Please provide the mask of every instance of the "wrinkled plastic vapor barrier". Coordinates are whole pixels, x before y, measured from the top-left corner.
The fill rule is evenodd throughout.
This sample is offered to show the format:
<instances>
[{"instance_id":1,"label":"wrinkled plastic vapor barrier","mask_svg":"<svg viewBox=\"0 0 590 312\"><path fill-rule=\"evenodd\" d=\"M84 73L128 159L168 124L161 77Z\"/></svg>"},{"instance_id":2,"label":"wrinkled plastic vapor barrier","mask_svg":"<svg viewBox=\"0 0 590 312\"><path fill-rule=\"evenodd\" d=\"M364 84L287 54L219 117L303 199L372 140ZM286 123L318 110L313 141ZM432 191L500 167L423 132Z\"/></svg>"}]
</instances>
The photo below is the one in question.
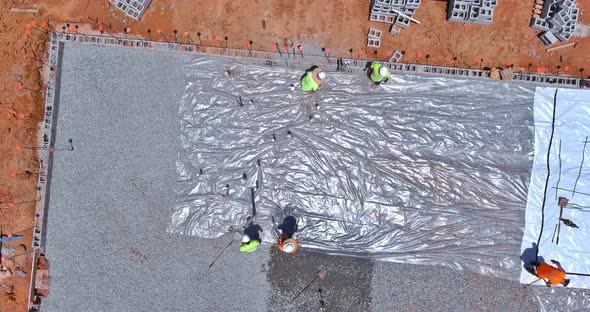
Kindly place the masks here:
<instances>
[{"instance_id":1,"label":"wrinkled plastic vapor barrier","mask_svg":"<svg viewBox=\"0 0 590 312\"><path fill-rule=\"evenodd\" d=\"M171 232L204 237L218 237L233 228L239 230L251 213L250 187L256 190L257 222L264 228L263 241L272 242L275 236L270 226L272 216L279 222L290 213L298 219L301 239L304 248L318 248L330 253L372 257L398 262L443 265L517 280L520 272L520 248L529 180L531 175L533 146L533 89L503 82L400 75L395 75L388 84L372 91L366 74L328 73L327 84L315 95L301 93L299 82L303 71L204 56L186 67L188 83L180 109L182 148L177 165L180 186L176 208L172 216ZM295 91L288 89L293 82Z\"/></svg>"}]
</instances>

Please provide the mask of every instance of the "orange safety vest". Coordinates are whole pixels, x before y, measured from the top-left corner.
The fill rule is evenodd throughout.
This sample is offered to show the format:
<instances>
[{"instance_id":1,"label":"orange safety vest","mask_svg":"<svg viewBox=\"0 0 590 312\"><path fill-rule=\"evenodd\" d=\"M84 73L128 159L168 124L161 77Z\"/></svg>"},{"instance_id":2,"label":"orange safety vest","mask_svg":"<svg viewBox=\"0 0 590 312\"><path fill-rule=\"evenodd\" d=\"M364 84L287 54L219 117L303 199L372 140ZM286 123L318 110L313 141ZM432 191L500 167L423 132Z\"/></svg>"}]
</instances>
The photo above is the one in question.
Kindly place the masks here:
<instances>
[{"instance_id":1,"label":"orange safety vest","mask_svg":"<svg viewBox=\"0 0 590 312\"><path fill-rule=\"evenodd\" d=\"M537 269L537 276L540 278L544 279L548 279L549 281L552 285L556 285L560 284L565 280L566 272L563 271L548 264L543 262L544 263L541 263Z\"/></svg>"},{"instance_id":2,"label":"orange safety vest","mask_svg":"<svg viewBox=\"0 0 590 312\"><path fill-rule=\"evenodd\" d=\"M277 246L278 248L281 252L285 252L283 248L283 245L286 243L290 242L294 244L295 246L294 250L289 253L295 254L299 248L299 240L294 240L290 238L283 240L282 240L280 236L277 240Z\"/></svg>"}]
</instances>

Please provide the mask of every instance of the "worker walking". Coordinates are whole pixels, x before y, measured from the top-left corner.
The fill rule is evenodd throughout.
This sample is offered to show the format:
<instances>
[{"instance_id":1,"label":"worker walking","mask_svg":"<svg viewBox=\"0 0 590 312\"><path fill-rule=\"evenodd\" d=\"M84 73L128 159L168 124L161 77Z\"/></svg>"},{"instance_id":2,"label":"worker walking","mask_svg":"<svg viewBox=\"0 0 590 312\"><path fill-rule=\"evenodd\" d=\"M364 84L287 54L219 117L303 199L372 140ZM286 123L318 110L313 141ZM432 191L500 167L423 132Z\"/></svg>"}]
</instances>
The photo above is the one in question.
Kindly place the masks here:
<instances>
[{"instance_id":1,"label":"worker walking","mask_svg":"<svg viewBox=\"0 0 590 312\"><path fill-rule=\"evenodd\" d=\"M283 252L290 253L294 254L299 248L299 241L297 238L296 233L298 229L297 220L292 216L287 216L284 220L282 224L278 226L278 229L281 230L281 234L278 239L277 242L278 249Z\"/></svg>"},{"instance_id":2,"label":"worker walking","mask_svg":"<svg viewBox=\"0 0 590 312\"><path fill-rule=\"evenodd\" d=\"M541 279L543 279L548 287L557 285L561 284L565 287L569 284L570 280L565 278L566 276L566 272L561 265L559 261L553 260L550 261L558 267L554 267L544 262L540 263L533 263L534 270L534 274Z\"/></svg>"},{"instance_id":3,"label":"worker walking","mask_svg":"<svg viewBox=\"0 0 590 312\"><path fill-rule=\"evenodd\" d=\"M325 82L326 74L319 67L315 65L308 69L302 77L301 82L301 87L304 92L315 92L320 89L320 88Z\"/></svg>"},{"instance_id":4,"label":"worker walking","mask_svg":"<svg viewBox=\"0 0 590 312\"><path fill-rule=\"evenodd\" d=\"M263 230L260 226L251 222L249 226L244 229L244 234L242 238L242 243L240 248L240 252L252 252L256 250L260 246L261 242L260 234Z\"/></svg>"},{"instance_id":5,"label":"worker walking","mask_svg":"<svg viewBox=\"0 0 590 312\"><path fill-rule=\"evenodd\" d=\"M389 69L381 63L379 62L373 62L367 72L368 75L373 83L370 88L375 88L382 83L387 83L390 77L391 77L391 73Z\"/></svg>"}]
</instances>

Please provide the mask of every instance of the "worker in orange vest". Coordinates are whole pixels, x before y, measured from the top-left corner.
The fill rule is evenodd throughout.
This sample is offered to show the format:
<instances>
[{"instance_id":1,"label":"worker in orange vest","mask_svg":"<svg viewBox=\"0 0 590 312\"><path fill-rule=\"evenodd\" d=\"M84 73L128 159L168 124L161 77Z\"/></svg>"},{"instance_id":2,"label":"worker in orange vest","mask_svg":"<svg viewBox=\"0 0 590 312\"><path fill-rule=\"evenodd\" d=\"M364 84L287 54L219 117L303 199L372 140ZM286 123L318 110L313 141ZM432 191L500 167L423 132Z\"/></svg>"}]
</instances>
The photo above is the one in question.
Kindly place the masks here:
<instances>
[{"instance_id":1,"label":"worker in orange vest","mask_svg":"<svg viewBox=\"0 0 590 312\"><path fill-rule=\"evenodd\" d=\"M296 233L298 229L297 220L293 216L289 216L284 219L282 224L278 226L278 229L281 230L281 234L277 240L277 245L279 250L283 252L294 254L299 248L299 241L297 238Z\"/></svg>"},{"instance_id":2,"label":"worker in orange vest","mask_svg":"<svg viewBox=\"0 0 590 312\"><path fill-rule=\"evenodd\" d=\"M558 267L554 267L544 262L540 263L536 263L534 267L536 276L544 280L547 286L549 287L553 285L557 285L562 284L565 288L569 284L570 280L565 278L566 276L566 272L561 265L559 261L553 260L550 261Z\"/></svg>"}]
</instances>

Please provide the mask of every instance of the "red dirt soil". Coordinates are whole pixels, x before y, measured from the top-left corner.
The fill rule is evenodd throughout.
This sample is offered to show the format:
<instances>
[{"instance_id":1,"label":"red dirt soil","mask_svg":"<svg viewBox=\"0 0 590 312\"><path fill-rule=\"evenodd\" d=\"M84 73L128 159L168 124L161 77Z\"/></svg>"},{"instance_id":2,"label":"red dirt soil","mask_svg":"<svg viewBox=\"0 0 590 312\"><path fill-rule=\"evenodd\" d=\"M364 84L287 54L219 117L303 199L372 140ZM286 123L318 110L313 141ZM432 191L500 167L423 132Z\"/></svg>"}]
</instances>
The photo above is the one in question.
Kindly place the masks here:
<instances>
[{"instance_id":1,"label":"red dirt soil","mask_svg":"<svg viewBox=\"0 0 590 312\"><path fill-rule=\"evenodd\" d=\"M173 29L178 30L179 42L197 41L196 33L201 31L203 44L215 44L214 36L227 37L229 47L241 48L244 40L252 40L254 49L271 51L273 42L297 42L308 46L330 48L333 56L350 56L348 49L363 50L363 57L385 59L388 51L397 50L406 52L402 62L426 63L425 55L430 55L429 64L442 64L476 68L478 59L483 59L482 67L493 67L514 64L516 70L543 69L548 73L578 75L585 65L590 72L590 26L584 26L586 38L572 37L569 42L578 42L577 46L549 53L537 37L539 32L529 27L530 17L534 4L534 0L502 0L496 10L493 25L481 26L446 21L446 1L425 0L415 16L422 24L413 24L396 36L390 36L388 24L368 22L370 0L254 0L246 1L222 0L154 0L140 23L126 17L105 0L5 0L0 2L0 90L4 96L0 99L0 132L2 136L0 147L0 225L4 233L21 231L25 238L6 245L30 247L34 207L38 166L38 157L33 149L16 150L14 146L37 146L38 124L43 118L43 83L39 72L44 69L40 59L46 56L46 33L33 26L29 34L27 24L46 22L59 31L65 23L81 25L80 31L89 27L97 31L98 25L88 17L110 26L107 30L112 33L120 32L127 26L137 35L156 40L174 40ZM14 275L0 282L13 287L10 295L5 287L0 287L0 311L26 311L29 277ZM366 49L366 38L369 26L383 30L382 49ZM6 260L7 267L19 265L29 274L32 258L29 254L16 258L16 264ZM590 1L577 1L581 9L580 22L590 24L586 15L590 8ZM11 8L39 8L39 13L23 13L7 12ZM191 40L183 35L189 31ZM13 208L8 205L10 201L16 203Z\"/></svg>"}]
</instances>

